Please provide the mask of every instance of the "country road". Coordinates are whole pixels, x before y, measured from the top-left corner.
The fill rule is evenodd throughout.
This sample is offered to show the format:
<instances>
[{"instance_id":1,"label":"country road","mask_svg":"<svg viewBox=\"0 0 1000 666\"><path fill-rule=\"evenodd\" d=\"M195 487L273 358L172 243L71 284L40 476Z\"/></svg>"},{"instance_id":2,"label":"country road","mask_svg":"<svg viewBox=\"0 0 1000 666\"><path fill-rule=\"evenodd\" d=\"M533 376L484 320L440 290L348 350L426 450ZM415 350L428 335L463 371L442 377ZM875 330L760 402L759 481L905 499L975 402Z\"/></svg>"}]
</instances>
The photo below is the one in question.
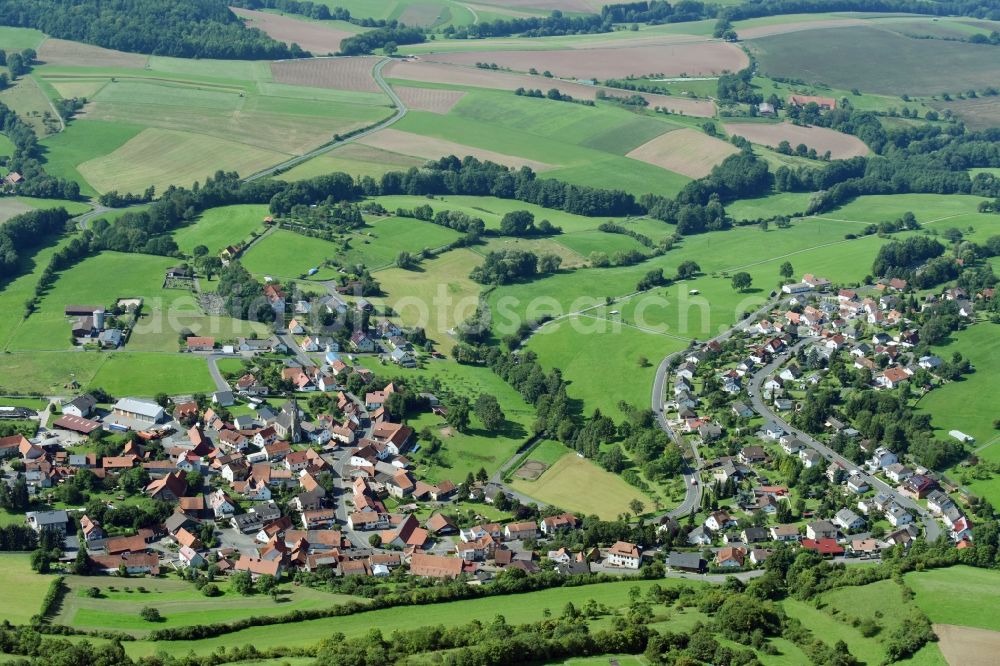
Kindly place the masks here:
<instances>
[{"instance_id":1,"label":"country road","mask_svg":"<svg viewBox=\"0 0 1000 666\"><path fill-rule=\"evenodd\" d=\"M406 116L409 110L405 104L386 81L382 75L382 70L387 63L391 62L391 58L384 58L375 65L371 73L376 83L389 98L396 110L393 116L356 134L328 143L302 155L297 156L279 164L253 174L243 179L248 182L273 175L286 170L344 145L373 134L394 124Z\"/></svg>"},{"instance_id":2,"label":"country road","mask_svg":"<svg viewBox=\"0 0 1000 666\"><path fill-rule=\"evenodd\" d=\"M657 369L653 384L651 405L660 428L666 432L674 442L681 446L683 442L669 424L664 413L667 373L675 357L688 353L688 348L669 355L663 359ZM683 517L689 514L697 512L701 502L702 487L697 472L702 466L702 460L696 445L692 443L690 447L695 466L693 470L690 465L684 474L685 490L685 497L682 503L666 514L675 518ZM722 343L729 339L735 332L747 330L761 315L769 311L781 302L780 300L770 300L754 312L723 333L703 343L715 342Z\"/></svg>"},{"instance_id":3,"label":"country road","mask_svg":"<svg viewBox=\"0 0 1000 666\"><path fill-rule=\"evenodd\" d=\"M765 379L772 374L799 349L815 338L803 338L786 352L780 355L756 372L747 387L752 407L755 411L767 420L772 421L807 445L828 460L837 463L848 473L857 471L871 486L889 495L902 507L918 514L924 523L927 541L936 541L941 534L941 528L929 513L917 503L880 479L867 473L860 467L801 430L794 428L772 410L761 398L761 386Z\"/></svg>"}]
</instances>

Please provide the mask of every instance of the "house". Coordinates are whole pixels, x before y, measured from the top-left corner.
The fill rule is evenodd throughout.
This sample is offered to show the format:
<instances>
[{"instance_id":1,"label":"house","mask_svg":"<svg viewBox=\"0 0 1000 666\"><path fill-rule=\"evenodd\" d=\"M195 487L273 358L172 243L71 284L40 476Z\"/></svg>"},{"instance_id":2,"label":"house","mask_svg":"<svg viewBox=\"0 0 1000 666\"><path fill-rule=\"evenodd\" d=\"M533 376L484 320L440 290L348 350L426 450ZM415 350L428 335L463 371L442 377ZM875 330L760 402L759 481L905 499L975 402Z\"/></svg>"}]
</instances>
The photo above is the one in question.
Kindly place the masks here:
<instances>
[{"instance_id":1,"label":"house","mask_svg":"<svg viewBox=\"0 0 1000 666\"><path fill-rule=\"evenodd\" d=\"M230 518L235 514L236 508L236 504L222 489L218 489L209 496L209 504L216 519L226 519Z\"/></svg>"},{"instance_id":2,"label":"house","mask_svg":"<svg viewBox=\"0 0 1000 666\"><path fill-rule=\"evenodd\" d=\"M269 575L279 579L283 570L282 558L268 559L261 559L242 555L234 565L233 569L238 572L245 571L250 573L252 580L257 580L260 576Z\"/></svg>"},{"instance_id":3,"label":"house","mask_svg":"<svg viewBox=\"0 0 1000 666\"><path fill-rule=\"evenodd\" d=\"M86 394L77 397L71 401L63 404L62 411L63 415L73 416L79 418L85 418L90 416L97 404L96 399L91 394Z\"/></svg>"},{"instance_id":4,"label":"house","mask_svg":"<svg viewBox=\"0 0 1000 666\"><path fill-rule=\"evenodd\" d=\"M759 446L750 446L742 448L738 456L739 461L744 464L751 464L763 462L767 460L767 455L764 449Z\"/></svg>"},{"instance_id":5,"label":"house","mask_svg":"<svg viewBox=\"0 0 1000 666\"><path fill-rule=\"evenodd\" d=\"M801 542L801 547L808 550L812 550L825 557L835 557L843 555L845 551L833 538L823 538L821 539L803 539Z\"/></svg>"},{"instance_id":6,"label":"house","mask_svg":"<svg viewBox=\"0 0 1000 666\"><path fill-rule=\"evenodd\" d=\"M772 421L770 421L764 425L763 432L765 438L775 441L779 440L785 433L783 427Z\"/></svg>"},{"instance_id":7,"label":"house","mask_svg":"<svg viewBox=\"0 0 1000 666\"><path fill-rule=\"evenodd\" d=\"M453 520L444 514L436 513L427 520L426 525L427 530L432 534L437 535L448 535L457 533L458 529Z\"/></svg>"},{"instance_id":8,"label":"house","mask_svg":"<svg viewBox=\"0 0 1000 666\"><path fill-rule=\"evenodd\" d=\"M375 347L375 343L364 331L356 331L352 336L350 340L351 347L356 351L362 353L366 353L374 351Z\"/></svg>"},{"instance_id":9,"label":"house","mask_svg":"<svg viewBox=\"0 0 1000 666\"><path fill-rule=\"evenodd\" d=\"M607 554L607 565L613 567L618 567L632 569L638 569L641 562L641 551L637 545L628 542L618 541L609 550Z\"/></svg>"},{"instance_id":10,"label":"house","mask_svg":"<svg viewBox=\"0 0 1000 666\"><path fill-rule=\"evenodd\" d=\"M748 544L755 543L763 543L771 540L771 534L766 528L758 527L748 527L743 530L740 535L741 541Z\"/></svg>"},{"instance_id":11,"label":"house","mask_svg":"<svg viewBox=\"0 0 1000 666\"><path fill-rule=\"evenodd\" d=\"M65 535L69 518L66 510L57 510L55 511L35 511L27 512L25 517L28 526L36 532L40 534L44 532Z\"/></svg>"},{"instance_id":12,"label":"house","mask_svg":"<svg viewBox=\"0 0 1000 666\"><path fill-rule=\"evenodd\" d=\"M116 574L122 566L128 574L147 574L156 575L160 574L158 554L152 553L140 553L132 552L119 555L90 556L90 560L93 570L108 574Z\"/></svg>"},{"instance_id":13,"label":"house","mask_svg":"<svg viewBox=\"0 0 1000 666\"><path fill-rule=\"evenodd\" d=\"M32 447L31 443L22 435L18 434L0 438L0 457L19 456L22 449L27 450Z\"/></svg>"},{"instance_id":14,"label":"house","mask_svg":"<svg viewBox=\"0 0 1000 666\"><path fill-rule=\"evenodd\" d=\"M885 370L874 378L876 383L884 388L893 389L897 387L910 378L911 373L907 368L891 367Z\"/></svg>"},{"instance_id":15,"label":"house","mask_svg":"<svg viewBox=\"0 0 1000 666\"><path fill-rule=\"evenodd\" d=\"M89 542L101 540L105 538L105 534L99 523L95 520L90 519L86 514L80 520L81 531L83 532L85 541Z\"/></svg>"},{"instance_id":16,"label":"house","mask_svg":"<svg viewBox=\"0 0 1000 666\"><path fill-rule=\"evenodd\" d=\"M906 466L898 462L884 467L884 471L886 478L898 484L913 476L914 474L913 470Z\"/></svg>"},{"instance_id":17,"label":"house","mask_svg":"<svg viewBox=\"0 0 1000 666\"><path fill-rule=\"evenodd\" d=\"M808 524L806 527L806 536L810 539L816 540L823 539L836 539L838 532L837 526L828 521L824 520L820 520Z\"/></svg>"},{"instance_id":18,"label":"house","mask_svg":"<svg viewBox=\"0 0 1000 666\"><path fill-rule=\"evenodd\" d=\"M835 515L832 522L838 526L846 532L853 532L864 528L865 524L864 519L856 514L847 507L838 511Z\"/></svg>"},{"instance_id":19,"label":"house","mask_svg":"<svg viewBox=\"0 0 1000 666\"><path fill-rule=\"evenodd\" d=\"M232 406L235 402L234 394L230 391L218 391L212 394L212 403L222 407L227 407Z\"/></svg>"},{"instance_id":20,"label":"house","mask_svg":"<svg viewBox=\"0 0 1000 666\"><path fill-rule=\"evenodd\" d=\"M182 546L179 550L178 554L179 560L185 567L199 567L206 563L204 558L192 548L188 546Z\"/></svg>"},{"instance_id":21,"label":"house","mask_svg":"<svg viewBox=\"0 0 1000 666\"><path fill-rule=\"evenodd\" d=\"M577 518L573 514L567 513L557 515L545 518L541 521L540 528L541 532L546 536L550 536L560 531L576 528L577 522Z\"/></svg>"},{"instance_id":22,"label":"house","mask_svg":"<svg viewBox=\"0 0 1000 666\"><path fill-rule=\"evenodd\" d=\"M215 338L213 337L191 336L186 339L186 347L188 352L209 352L213 350L215 346Z\"/></svg>"},{"instance_id":23,"label":"house","mask_svg":"<svg viewBox=\"0 0 1000 666\"><path fill-rule=\"evenodd\" d=\"M692 573L704 573L706 567L706 563L703 557L699 553L685 552L670 552L667 558L667 565L670 570Z\"/></svg>"},{"instance_id":24,"label":"house","mask_svg":"<svg viewBox=\"0 0 1000 666\"><path fill-rule=\"evenodd\" d=\"M723 430L719 425L712 423L706 423L698 426L697 431L703 442L710 442L718 439L721 437Z\"/></svg>"},{"instance_id":25,"label":"house","mask_svg":"<svg viewBox=\"0 0 1000 666\"><path fill-rule=\"evenodd\" d=\"M816 104L819 109L824 110L833 110L837 108L837 102L835 98L814 96L798 95L789 95L788 102L789 106L803 108L811 104Z\"/></svg>"},{"instance_id":26,"label":"house","mask_svg":"<svg viewBox=\"0 0 1000 666\"><path fill-rule=\"evenodd\" d=\"M726 511L715 511L710 514L703 524L709 529L716 532L721 531L737 523Z\"/></svg>"},{"instance_id":27,"label":"house","mask_svg":"<svg viewBox=\"0 0 1000 666\"><path fill-rule=\"evenodd\" d=\"M712 533L706 526L699 526L690 531L687 536L687 541L690 545L697 546L704 546L711 545L712 541Z\"/></svg>"},{"instance_id":28,"label":"house","mask_svg":"<svg viewBox=\"0 0 1000 666\"><path fill-rule=\"evenodd\" d=\"M799 451L799 457L804 468L808 469L820 465L822 462L823 458L817 451L810 449L806 449Z\"/></svg>"},{"instance_id":29,"label":"house","mask_svg":"<svg viewBox=\"0 0 1000 666\"><path fill-rule=\"evenodd\" d=\"M853 471L848 478L846 484L848 489L855 494L861 494L866 492L869 490L869 486L863 475Z\"/></svg>"},{"instance_id":30,"label":"house","mask_svg":"<svg viewBox=\"0 0 1000 666\"><path fill-rule=\"evenodd\" d=\"M744 403L738 401L731 404L731 409L735 415L740 418L752 418L755 413L751 408Z\"/></svg>"},{"instance_id":31,"label":"house","mask_svg":"<svg viewBox=\"0 0 1000 666\"><path fill-rule=\"evenodd\" d=\"M771 527L769 530L772 541L790 542L799 541L800 535L797 526L792 524L780 524Z\"/></svg>"},{"instance_id":32,"label":"house","mask_svg":"<svg viewBox=\"0 0 1000 666\"><path fill-rule=\"evenodd\" d=\"M895 453L884 447L877 447L867 465L872 469L876 471L898 463L898 457Z\"/></svg>"},{"instance_id":33,"label":"house","mask_svg":"<svg viewBox=\"0 0 1000 666\"><path fill-rule=\"evenodd\" d=\"M911 477L904 482L899 491L915 499L924 499L929 493L938 488L938 483L926 475L918 474Z\"/></svg>"},{"instance_id":34,"label":"house","mask_svg":"<svg viewBox=\"0 0 1000 666\"><path fill-rule=\"evenodd\" d=\"M894 527L901 527L913 522L913 518L911 514L897 504L893 503L885 512L886 520Z\"/></svg>"},{"instance_id":35,"label":"house","mask_svg":"<svg viewBox=\"0 0 1000 666\"><path fill-rule=\"evenodd\" d=\"M504 538L508 540L520 540L533 539L536 537L538 529L537 524L533 521L527 521L508 524L504 528Z\"/></svg>"},{"instance_id":36,"label":"house","mask_svg":"<svg viewBox=\"0 0 1000 666\"><path fill-rule=\"evenodd\" d=\"M475 567L469 568L462 558L457 558L418 553L412 555L410 559L410 572L413 576L436 578L455 578L467 572L475 571Z\"/></svg>"},{"instance_id":37,"label":"house","mask_svg":"<svg viewBox=\"0 0 1000 666\"><path fill-rule=\"evenodd\" d=\"M176 472L168 474L162 478L154 480L146 486L145 493L152 499L171 502L175 501L186 493L188 484L185 479L186 475L185 471L181 470Z\"/></svg>"},{"instance_id":38,"label":"house","mask_svg":"<svg viewBox=\"0 0 1000 666\"><path fill-rule=\"evenodd\" d=\"M725 547L718 551L714 560L715 566L727 568L740 568L744 566L744 562L747 554L745 549L741 547Z\"/></svg>"}]
</instances>

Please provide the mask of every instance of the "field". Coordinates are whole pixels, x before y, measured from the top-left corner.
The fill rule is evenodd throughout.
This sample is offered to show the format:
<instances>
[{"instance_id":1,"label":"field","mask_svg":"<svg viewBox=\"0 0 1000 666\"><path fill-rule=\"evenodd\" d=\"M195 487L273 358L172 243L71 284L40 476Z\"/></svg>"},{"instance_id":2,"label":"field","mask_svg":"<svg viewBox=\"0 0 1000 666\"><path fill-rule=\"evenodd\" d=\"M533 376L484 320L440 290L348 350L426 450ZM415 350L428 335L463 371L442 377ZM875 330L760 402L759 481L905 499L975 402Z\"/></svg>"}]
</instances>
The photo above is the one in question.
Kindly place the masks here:
<instances>
[{"instance_id":1,"label":"field","mask_svg":"<svg viewBox=\"0 0 1000 666\"><path fill-rule=\"evenodd\" d=\"M409 108L418 111L428 111L436 113L447 113L466 95L464 91L397 86L394 90Z\"/></svg>"},{"instance_id":2,"label":"field","mask_svg":"<svg viewBox=\"0 0 1000 666\"><path fill-rule=\"evenodd\" d=\"M50 38L45 40L38 50L38 59L46 65L53 66L142 68L150 58L146 55L122 52L82 43Z\"/></svg>"},{"instance_id":3,"label":"field","mask_svg":"<svg viewBox=\"0 0 1000 666\"><path fill-rule=\"evenodd\" d=\"M278 604L267 595L246 597L233 592L225 583L221 584L222 596L213 598L206 597L190 583L174 578L155 578L123 579L68 576L65 581L69 589L59 613L55 618L55 622L82 629L100 629L142 633L151 629L181 626L211 622L224 622L252 616L278 615L291 611L329 607L354 599L345 595L334 595L304 587L286 587ZM139 612L145 606L156 607L164 618L162 622L152 625L139 617ZM101 597L91 598L84 594L87 589L96 586L101 590Z\"/></svg>"},{"instance_id":4,"label":"field","mask_svg":"<svg viewBox=\"0 0 1000 666\"><path fill-rule=\"evenodd\" d=\"M317 56L336 53L339 49L341 40L356 34L355 31L344 29L351 24L337 22L337 28L328 27L329 22L312 22L301 18L239 8L233 8L233 12L245 20L248 26L260 29L275 39L289 44L296 43L302 48Z\"/></svg>"},{"instance_id":5,"label":"field","mask_svg":"<svg viewBox=\"0 0 1000 666\"><path fill-rule=\"evenodd\" d=\"M369 147L356 142L344 145L305 162L281 174L278 178L287 181L292 181L306 179L335 172L343 172L356 177L369 176L378 179L385 173L391 171L404 171L412 167L422 166L425 160L411 156Z\"/></svg>"},{"instance_id":6,"label":"field","mask_svg":"<svg viewBox=\"0 0 1000 666\"><path fill-rule=\"evenodd\" d=\"M601 81L612 78L653 74L702 76L740 70L748 64L747 56L735 45L722 42L701 42L688 44L668 44L652 46L623 46L554 50L549 51L527 50L476 51L468 53L424 54L420 59L456 65L473 66L478 62L496 63L500 67L527 73L532 67L540 72L549 70L555 77L596 80Z\"/></svg>"},{"instance_id":7,"label":"field","mask_svg":"<svg viewBox=\"0 0 1000 666\"><path fill-rule=\"evenodd\" d=\"M869 149L859 138L822 127L806 127L785 123L775 124L753 123L724 123L724 127L727 133L744 137L753 143L776 147L783 141L787 141L793 149L799 144L803 144L815 150L820 157L829 150L832 159L846 159L857 156L868 155Z\"/></svg>"},{"instance_id":8,"label":"field","mask_svg":"<svg viewBox=\"0 0 1000 666\"><path fill-rule=\"evenodd\" d=\"M171 395L188 395L198 392L211 392L215 386L211 379L204 358L188 355L133 352L117 352L103 355L104 361L88 384L84 388L101 388L113 395L130 395L151 397L161 392Z\"/></svg>"},{"instance_id":9,"label":"field","mask_svg":"<svg viewBox=\"0 0 1000 666\"><path fill-rule=\"evenodd\" d=\"M464 157L472 156L484 161L491 161L515 168L526 166L537 172L551 169L552 165L528 159L473 147L438 138L424 136L389 128L363 138L358 143L377 149L397 152L426 160L439 158L449 155Z\"/></svg>"},{"instance_id":10,"label":"field","mask_svg":"<svg viewBox=\"0 0 1000 666\"><path fill-rule=\"evenodd\" d=\"M988 666L995 662L995 656L1000 646L1000 632L949 625L935 624L934 629L939 639L938 645L944 657L949 664L963 664L963 666Z\"/></svg>"},{"instance_id":11,"label":"field","mask_svg":"<svg viewBox=\"0 0 1000 666\"><path fill-rule=\"evenodd\" d=\"M996 614L983 612L983 608L994 608L1000 601L1000 574L994 571L961 566L906 574L905 581L915 591L915 601L934 623L968 626L1000 632L1000 618Z\"/></svg>"},{"instance_id":12,"label":"field","mask_svg":"<svg viewBox=\"0 0 1000 666\"><path fill-rule=\"evenodd\" d=\"M1000 123L1000 97L979 97L974 99L967 99L950 102L941 102L935 103L936 107L943 110L949 109L961 119L970 129L979 130L995 127Z\"/></svg>"},{"instance_id":13,"label":"field","mask_svg":"<svg viewBox=\"0 0 1000 666\"><path fill-rule=\"evenodd\" d=\"M770 218L776 215L785 215L789 216L804 213L807 209L811 193L778 193L756 199L747 199L735 201L726 206L726 212L736 220L741 220L763 218Z\"/></svg>"},{"instance_id":14,"label":"field","mask_svg":"<svg viewBox=\"0 0 1000 666\"><path fill-rule=\"evenodd\" d=\"M516 490L546 503L612 521L621 513L630 512L629 503L634 499L642 501L648 510L652 508L649 498L642 492L626 483L621 477L604 470L591 461L568 451L548 468L537 482L514 478L510 485Z\"/></svg>"},{"instance_id":15,"label":"field","mask_svg":"<svg viewBox=\"0 0 1000 666\"><path fill-rule=\"evenodd\" d=\"M730 155L737 153L738 149L726 142L709 136L695 129L681 129L664 134L629 152L626 156L697 179L707 176L713 168Z\"/></svg>"},{"instance_id":16,"label":"field","mask_svg":"<svg viewBox=\"0 0 1000 666\"><path fill-rule=\"evenodd\" d=\"M621 96L623 91L577 83L572 81L504 72L497 72L476 68L421 61L395 61L386 67L385 74L393 79L479 88L486 88L513 91L519 88L547 90L555 86L563 93L581 99L596 99L597 90L603 90L609 94ZM660 107L676 113L702 117L714 116L715 104L706 100L692 100L661 95L640 93L654 107Z\"/></svg>"},{"instance_id":17,"label":"field","mask_svg":"<svg viewBox=\"0 0 1000 666\"><path fill-rule=\"evenodd\" d=\"M0 93L0 102L16 112L20 117L34 129L39 138L56 133L60 127L56 114L49 101L33 78L25 76ZM53 122L47 123L43 121L49 117Z\"/></svg>"},{"instance_id":18,"label":"field","mask_svg":"<svg viewBox=\"0 0 1000 666\"><path fill-rule=\"evenodd\" d=\"M750 45L760 61L761 71L769 75L824 83L842 89L856 88L888 94L930 95L984 88L995 83L1000 72L1000 61L992 56L989 46L932 39L916 39L873 27L863 26L787 33L753 40ZM842 47L847 43L853 45L849 50ZM870 67L876 61L880 67Z\"/></svg>"},{"instance_id":19,"label":"field","mask_svg":"<svg viewBox=\"0 0 1000 666\"><path fill-rule=\"evenodd\" d=\"M307 60L278 61L271 64L271 70L276 82L286 84L318 87L366 92L376 92L380 90L374 80L372 70L379 59L371 56L355 57L330 58Z\"/></svg>"},{"instance_id":20,"label":"field","mask_svg":"<svg viewBox=\"0 0 1000 666\"><path fill-rule=\"evenodd\" d=\"M286 154L212 137L171 130L150 128L144 131L110 154L82 163L78 167L81 174L100 192L115 190L126 192L140 192L151 184L161 191L170 185L187 186L211 176L222 166L246 176L287 159Z\"/></svg>"},{"instance_id":21,"label":"field","mask_svg":"<svg viewBox=\"0 0 1000 666\"><path fill-rule=\"evenodd\" d=\"M237 243L248 237L251 232L262 229L263 220L268 214L268 207L264 205L239 205L211 209L202 214L196 221L174 232L173 236L181 251L190 255L194 247L204 244L209 250L209 254L216 254L228 245Z\"/></svg>"},{"instance_id":22,"label":"field","mask_svg":"<svg viewBox=\"0 0 1000 666\"><path fill-rule=\"evenodd\" d=\"M306 237L287 230L279 229L254 245L241 259L241 263L252 273L270 275L286 278L296 278L305 274L309 269L320 266L325 260L336 255L341 247L322 239Z\"/></svg>"},{"instance_id":23,"label":"field","mask_svg":"<svg viewBox=\"0 0 1000 666\"><path fill-rule=\"evenodd\" d=\"M4 592L4 602L0 607L0 621L9 622L16 625L27 624L32 616L38 613L52 578L39 575L31 570L28 552L22 554L2 553L0 557L0 578Z\"/></svg>"}]
</instances>

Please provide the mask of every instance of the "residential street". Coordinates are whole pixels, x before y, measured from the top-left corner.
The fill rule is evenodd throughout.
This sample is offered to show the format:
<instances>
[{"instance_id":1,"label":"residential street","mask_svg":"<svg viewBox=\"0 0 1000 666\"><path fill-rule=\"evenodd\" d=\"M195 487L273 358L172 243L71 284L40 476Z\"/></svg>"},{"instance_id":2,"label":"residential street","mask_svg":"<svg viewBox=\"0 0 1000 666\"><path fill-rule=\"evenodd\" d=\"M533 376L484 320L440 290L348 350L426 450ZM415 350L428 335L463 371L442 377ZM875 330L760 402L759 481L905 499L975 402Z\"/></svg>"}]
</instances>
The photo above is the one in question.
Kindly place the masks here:
<instances>
[{"instance_id":1,"label":"residential street","mask_svg":"<svg viewBox=\"0 0 1000 666\"><path fill-rule=\"evenodd\" d=\"M822 455L828 460L837 462L849 473L857 470L871 486L891 496L901 506L918 514L922 519L925 527L927 541L935 541L941 534L941 528L929 513L914 501L883 481L867 473L860 467L804 432L793 427L773 411L761 398L761 386L764 380L773 373L802 347L812 342L815 338L803 338L786 352L778 356L770 363L754 373L748 387L748 391L752 408L765 419L775 422L789 433L799 438L802 442Z\"/></svg>"}]
</instances>

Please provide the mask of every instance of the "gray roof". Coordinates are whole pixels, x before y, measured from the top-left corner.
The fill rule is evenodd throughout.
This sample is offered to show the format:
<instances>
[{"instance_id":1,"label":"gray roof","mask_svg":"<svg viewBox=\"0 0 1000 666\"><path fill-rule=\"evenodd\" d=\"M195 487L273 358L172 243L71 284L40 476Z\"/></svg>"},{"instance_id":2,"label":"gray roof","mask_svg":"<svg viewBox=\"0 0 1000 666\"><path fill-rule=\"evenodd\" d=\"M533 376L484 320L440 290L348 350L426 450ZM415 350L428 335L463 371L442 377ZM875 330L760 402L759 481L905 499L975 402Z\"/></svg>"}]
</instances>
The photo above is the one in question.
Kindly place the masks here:
<instances>
[{"instance_id":1,"label":"gray roof","mask_svg":"<svg viewBox=\"0 0 1000 666\"><path fill-rule=\"evenodd\" d=\"M94 408L97 403L96 399L90 394L85 394L75 398L66 405L69 406L73 406L78 408L82 411L87 411Z\"/></svg>"},{"instance_id":2,"label":"gray roof","mask_svg":"<svg viewBox=\"0 0 1000 666\"><path fill-rule=\"evenodd\" d=\"M115 405L115 409L119 409L126 412L138 414L151 418L158 419L163 417L165 411L157 403L150 401L131 398L121 398Z\"/></svg>"},{"instance_id":3,"label":"gray roof","mask_svg":"<svg viewBox=\"0 0 1000 666\"><path fill-rule=\"evenodd\" d=\"M699 553L693 552L672 552L668 554L667 565L671 567L690 569L702 569L705 565L705 561Z\"/></svg>"},{"instance_id":4,"label":"gray roof","mask_svg":"<svg viewBox=\"0 0 1000 666\"><path fill-rule=\"evenodd\" d=\"M53 511L47 511L27 512L26 517L37 525L50 525L65 524L68 520L68 513L64 510L57 510Z\"/></svg>"}]
</instances>

